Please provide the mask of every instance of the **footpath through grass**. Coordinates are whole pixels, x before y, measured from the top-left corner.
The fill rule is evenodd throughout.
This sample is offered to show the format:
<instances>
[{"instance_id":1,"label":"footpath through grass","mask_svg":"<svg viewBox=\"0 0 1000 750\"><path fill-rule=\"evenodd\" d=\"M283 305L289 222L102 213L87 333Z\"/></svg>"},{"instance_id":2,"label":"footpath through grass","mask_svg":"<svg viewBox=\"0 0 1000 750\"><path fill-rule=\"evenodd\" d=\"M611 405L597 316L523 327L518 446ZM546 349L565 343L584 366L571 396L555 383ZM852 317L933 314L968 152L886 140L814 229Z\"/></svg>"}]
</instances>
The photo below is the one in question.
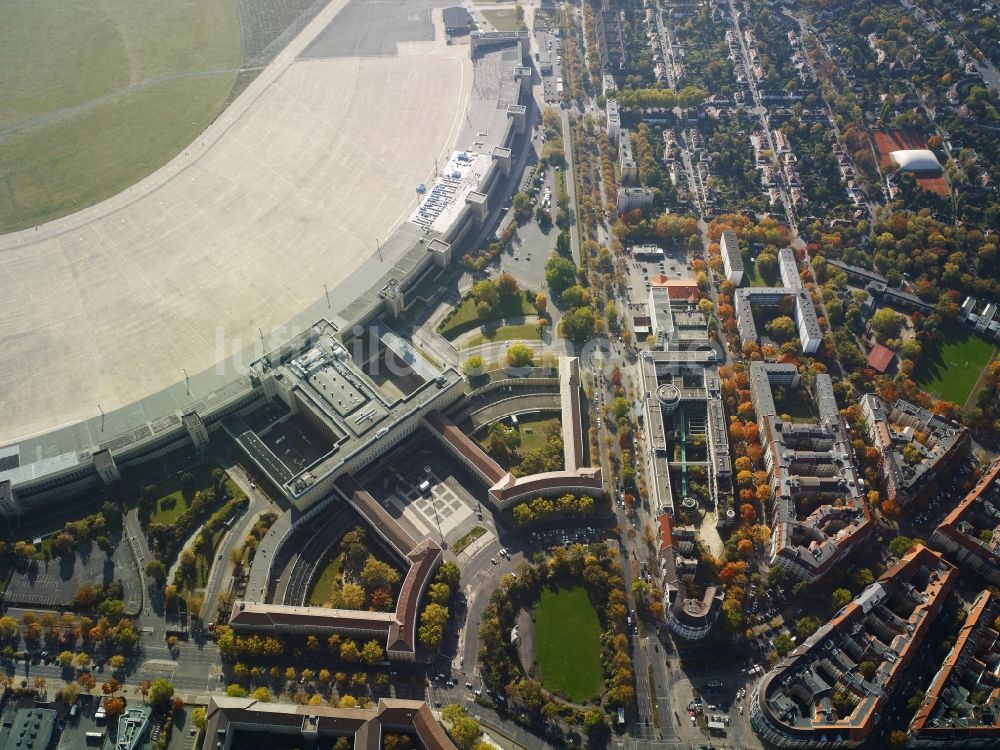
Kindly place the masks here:
<instances>
[{"instance_id":1,"label":"footpath through grass","mask_svg":"<svg viewBox=\"0 0 1000 750\"><path fill-rule=\"evenodd\" d=\"M924 350L915 374L916 381L922 389L944 400L956 403L960 407L966 402L982 372L995 353L994 345L967 329L955 323L941 325L937 346Z\"/></svg>"},{"instance_id":2,"label":"footpath through grass","mask_svg":"<svg viewBox=\"0 0 1000 750\"><path fill-rule=\"evenodd\" d=\"M175 476L158 485L159 497L156 503L156 507L149 519L149 524L173 524L189 506L197 492L214 488L212 470L217 467L211 463L202 463L187 469L179 476ZM223 484L230 499L244 494L235 482L227 476ZM183 473L190 473L194 479L191 489L187 491L183 489L181 481ZM218 498L214 507L219 505Z\"/></svg>"},{"instance_id":3,"label":"footpath through grass","mask_svg":"<svg viewBox=\"0 0 1000 750\"><path fill-rule=\"evenodd\" d=\"M536 658L543 684L552 692L563 694L571 700L580 703L599 696L603 685L603 677L600 659L600 623L585 588L578 586L559 590L546 588L542 592L535 619Z\"/></svg>"}]
</instances>

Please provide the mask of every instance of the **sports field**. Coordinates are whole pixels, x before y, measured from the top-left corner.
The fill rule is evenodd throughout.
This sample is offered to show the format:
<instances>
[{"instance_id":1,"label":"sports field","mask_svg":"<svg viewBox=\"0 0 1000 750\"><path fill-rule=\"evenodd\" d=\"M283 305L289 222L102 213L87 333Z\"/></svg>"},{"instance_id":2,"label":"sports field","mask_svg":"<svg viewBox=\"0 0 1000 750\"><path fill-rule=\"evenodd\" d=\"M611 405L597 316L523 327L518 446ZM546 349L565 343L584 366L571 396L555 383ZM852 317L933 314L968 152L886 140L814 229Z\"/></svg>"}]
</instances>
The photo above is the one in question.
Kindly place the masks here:
<instances>
[{"instance_id":1,"label":"sports field","mask_svg":"<svg viewBox=\"0 0 1000 750\"><path fill-rule=\"evenodd\" d=\"M0 0L0 157L0 232L9 232L57 218L111 196L159 168L192 141L222 110L235 80L240 59L240 29L234 0L78 0L70 4L47 0Z\"/></svg>"},{"instance_id":2,"label":"sports field","mask_svg":"<svg viewBox=\"0 0 1000 750\"><path fill-rule=\"evenodd\" d=\"M602 688L603 678L600 660L600 627L597 615L584 588L578 587L556 590L546 588L542 592L535 620L536 657L543 684L553 692L562 693L575 702L581 703L599 695Z\"/></svg>"},{"instance_id":3,"label":"sports field","mask_svg":"<svg viewBox=\"0 0 1000 750\"><path fill-rule=\"evenodd\" d=\"M926 391L944 400L953 402L962 407L972 391L985 366L990 362L996 348L984 339L956 324L942 326L936 349L925 351L915 374L918 385Z\"/></svg>"}]
</instances>

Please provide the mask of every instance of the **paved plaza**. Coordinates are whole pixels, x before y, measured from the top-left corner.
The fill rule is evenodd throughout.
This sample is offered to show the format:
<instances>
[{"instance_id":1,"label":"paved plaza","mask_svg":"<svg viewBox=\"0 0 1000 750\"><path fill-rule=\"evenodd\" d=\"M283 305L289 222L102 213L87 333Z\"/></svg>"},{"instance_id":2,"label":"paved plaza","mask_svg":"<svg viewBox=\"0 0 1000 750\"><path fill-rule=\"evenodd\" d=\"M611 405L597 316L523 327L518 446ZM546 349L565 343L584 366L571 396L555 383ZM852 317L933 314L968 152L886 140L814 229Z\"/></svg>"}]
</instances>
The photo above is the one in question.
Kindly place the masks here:
<instances>
[{"instance_id":1,"label":"paved plaza","mask_svg":"<svg viewBox=\"0 0 1000 750\"><path fill-rule=\"evenodd\" d=\"M436 474L432 468L430 472L423 472L415 477L405 477L397 472L395 476L400 486L407 489L393 493L391 500L402 513L406 519L425 535L445 538L475 515L473 509L460 499L456 493ZM425 493L420 493L419 484L426 480L431 484L430 489Z\"/></svg>"}]
</instances>

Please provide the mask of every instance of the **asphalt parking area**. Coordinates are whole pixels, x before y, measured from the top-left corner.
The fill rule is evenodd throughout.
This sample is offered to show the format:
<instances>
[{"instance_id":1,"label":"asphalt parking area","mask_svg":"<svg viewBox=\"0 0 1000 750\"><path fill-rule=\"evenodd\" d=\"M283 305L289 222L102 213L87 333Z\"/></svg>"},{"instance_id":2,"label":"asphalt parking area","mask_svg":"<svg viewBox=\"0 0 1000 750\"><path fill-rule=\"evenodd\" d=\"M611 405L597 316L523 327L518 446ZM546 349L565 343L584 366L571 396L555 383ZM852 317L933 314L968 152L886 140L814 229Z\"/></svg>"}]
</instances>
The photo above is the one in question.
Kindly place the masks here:
<instances>
[{"instance_id":1,"label":"asphalt parking area","mask_svg":"<svg viewBox=\"0 0 1000 750\"><path fill-rule=\"evenodd\" d=\"M56 557L13 572L4 597L6 603L45 607L57 607L71 604L78 590L83 586L105 587L113 581L121 579L124 590L123 595L126 611L136 611L142 603L139 578L131 552L127 544L117 543L110 558L94 545L69 557Z\"/></svg>"}]
</instances>

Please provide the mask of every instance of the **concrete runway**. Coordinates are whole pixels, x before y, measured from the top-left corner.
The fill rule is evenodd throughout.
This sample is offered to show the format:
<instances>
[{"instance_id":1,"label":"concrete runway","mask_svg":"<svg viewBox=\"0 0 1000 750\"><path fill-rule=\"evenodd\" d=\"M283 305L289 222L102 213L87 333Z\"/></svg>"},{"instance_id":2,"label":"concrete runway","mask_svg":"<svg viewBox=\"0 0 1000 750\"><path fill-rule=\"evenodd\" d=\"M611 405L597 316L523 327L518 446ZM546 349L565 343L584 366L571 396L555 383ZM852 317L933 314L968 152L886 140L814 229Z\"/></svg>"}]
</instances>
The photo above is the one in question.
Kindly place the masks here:
<instances>
[{"instance_id":1,"label":"concrete runway","mask_svg":"<svg viewBox=\"0 0 1000 750\"><path fill-rule=\"evenodd\" d=\"M300 58L299 53L327 27L346 0L334 0L188 149L150 177L101 204L48 224L0 238L0 347L5 357L0 376L0 445L95 415L97 403L108 413L183 379L182 367L192 374L212 367L237 339L245 345L277 330L361 265L417 205L415 188L454 145L464 120L473 74L467 46L445 46L435 10L436 42L400 42L396 56Z\"/></svg>"}]
</instances>

